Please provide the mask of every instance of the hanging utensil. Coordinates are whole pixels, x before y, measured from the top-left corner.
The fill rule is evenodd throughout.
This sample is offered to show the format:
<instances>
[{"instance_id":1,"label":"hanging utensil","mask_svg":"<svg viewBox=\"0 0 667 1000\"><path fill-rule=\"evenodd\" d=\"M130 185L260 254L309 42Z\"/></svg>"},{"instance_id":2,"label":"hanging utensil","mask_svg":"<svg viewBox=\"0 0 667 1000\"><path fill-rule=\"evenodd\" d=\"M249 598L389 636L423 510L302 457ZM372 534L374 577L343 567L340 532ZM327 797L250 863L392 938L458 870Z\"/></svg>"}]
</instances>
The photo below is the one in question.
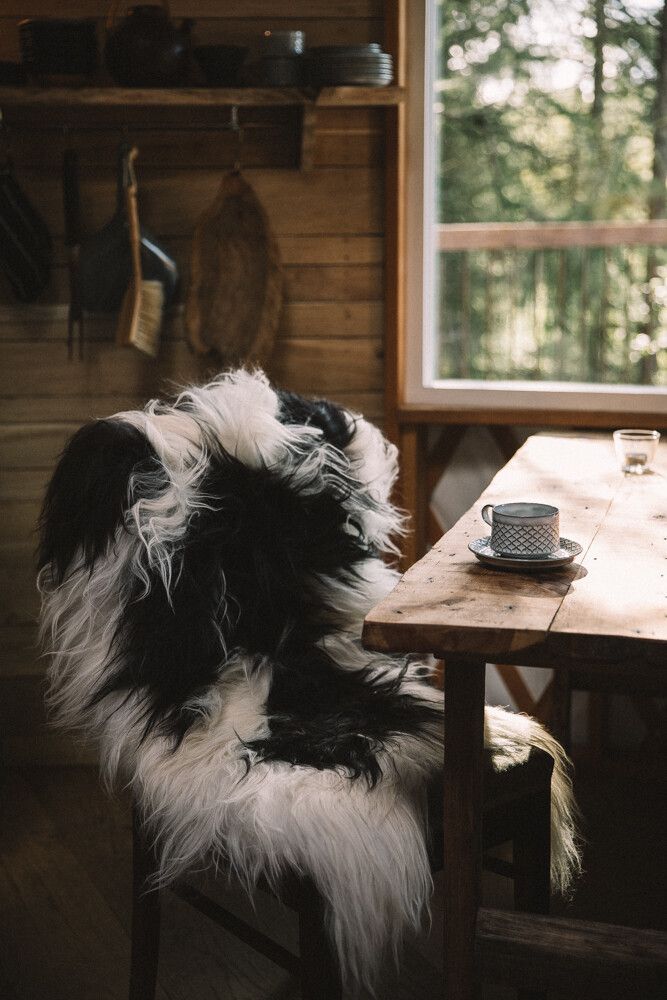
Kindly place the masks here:
<instances>
[{"instance_id":1,"label":"hanging utensil","mask_svg":"<svg viewBox=\"0 0 667 1000\"><path fill-rule=\"evenodd\" d=\"M49 281L52 258L52 240L47 226L17 182L9 153L6 149L5 161L0 167L0 266L7 276L16 297L23 302L33 302ZM0 113L0 130L6 143L5 127Z\"/></svg>"},{"instance_id":2,"label":"hanging utensil","mask_svg":"<svg viewBox=\"0 0 667 1000\"><path fill-rule=\"evenodd\" d=\"M132 261L128 229L126 192L130 182L129 156L131 147L127 144L122 144L119 150L117 180L117 204L113 217L102 229L82 240L80 255L80 289L82 306L88 311L108 313L116 311L120 306L132 274ZM175 262L153 236L143 226L140 231L141 253L141 268L144 279L161 281L164 291L164 305L168 306L173 299L178 283L178 269Z\"/></svg>"},{"instance_id":3,"label":"hanging utensil","mask_svg":"<svg viewBox=\"0 0 667 1000\"><path fill-rule=\"evenodd\" d=\"M79 359L83 359L84 332L83 317L79 285L79 269L81 226L78 160L76 151L71 148L66 148L63 155L63 200L65 231L65 245L67 249L69 277L68 335L67 340L68 356L71 360L73 355L74 335L76 329Z\"/></svg>"},{"instance_id":4,"label":"hanging utensil","mask_svg":"<svg viewBox=\"0 0 667 1000\"><path fill-rule=\"evenodd\" d=\"M132 346L153 357L157 355L163 316L164 292L162 282L154 280L145 280L142 273L140 231L137 203L137 184L133 166L138 150L133 147L128 157L129 181L126 191L126 202L132 263L132 276L124 297L119 317L116 340L122 346Z\"/></svg>"}]
</instances>

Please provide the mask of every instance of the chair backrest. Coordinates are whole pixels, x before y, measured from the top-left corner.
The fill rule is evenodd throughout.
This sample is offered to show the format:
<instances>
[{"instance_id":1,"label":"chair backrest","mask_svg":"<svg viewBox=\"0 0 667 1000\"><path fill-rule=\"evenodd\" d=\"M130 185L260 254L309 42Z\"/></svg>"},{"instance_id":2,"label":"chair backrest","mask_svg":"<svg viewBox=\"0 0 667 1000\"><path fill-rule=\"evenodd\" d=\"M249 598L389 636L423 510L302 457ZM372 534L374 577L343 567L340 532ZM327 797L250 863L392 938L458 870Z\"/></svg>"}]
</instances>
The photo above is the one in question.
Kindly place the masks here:
<instances>
[{"instance_id":1,"label":"chair backrest","mask_svg":"<svg viewBox=\"0 0 667 1000\"><path fill-rule=\"evenodd\" d=\"M389 499L397 469L396 450L367 420L331 403L274 390L261 373L228 372L207 386L188 389L171 403L153 401L142 411L129 411L85 425L69 442L54 473L43 505L40 567L44 629L52 634L52 704L64 723L91 727L91 713L106 705L117 711L128 692L138 699L143 738L154 730L177 744L207 709L207 699L226 669L242 656L249 671L270 662L272 677L267 713L272 720L270 735L248 748L262 757L327 767L343 766L374 781L378 774L375 756L386 729L419 727L423 708L396 692L396 680L363 683L366 658L358 643L363 615L395 583L396 576L380 556L393 549L402 518Z\"/></svg>"}]
</instances>

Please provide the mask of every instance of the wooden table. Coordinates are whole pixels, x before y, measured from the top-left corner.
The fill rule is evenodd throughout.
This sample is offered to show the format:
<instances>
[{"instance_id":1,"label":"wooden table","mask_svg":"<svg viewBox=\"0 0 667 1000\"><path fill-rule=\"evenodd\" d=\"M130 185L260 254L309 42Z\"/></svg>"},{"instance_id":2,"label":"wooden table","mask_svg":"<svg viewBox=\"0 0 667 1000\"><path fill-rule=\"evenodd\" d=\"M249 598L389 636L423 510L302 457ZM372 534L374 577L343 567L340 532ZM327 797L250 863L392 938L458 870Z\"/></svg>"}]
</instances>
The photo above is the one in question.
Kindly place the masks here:
<instances>
[{"instance_id":1,"label":"wooden table","mask_svg":"<svg viewBox=\"0 0 667 1000\"><path fill-rule=\"evenodd\" d=\"M552 985L575 995L578 987L588 995L667 996L667 934L479 908L485 663L547 666L559 672L584 663L587 670L633 679L661 680L667 693L667 442L661 442L653 473L642 476L622 475L617 465L610 436L538 435L530 438L496 477L476 503L426 556L406 573L392 593L367 616L362 639L368 648L384 651L432 653L445 661L445 902L444 971L446 1000L471 1000L480 972L528 986ZM505 571L485 567L468 551L468 542L489 533L479 514L483 503L537 499L560 507L562 536L581 542L584 551L571 566L539 573Z\"/></svg>"}]
</instances>

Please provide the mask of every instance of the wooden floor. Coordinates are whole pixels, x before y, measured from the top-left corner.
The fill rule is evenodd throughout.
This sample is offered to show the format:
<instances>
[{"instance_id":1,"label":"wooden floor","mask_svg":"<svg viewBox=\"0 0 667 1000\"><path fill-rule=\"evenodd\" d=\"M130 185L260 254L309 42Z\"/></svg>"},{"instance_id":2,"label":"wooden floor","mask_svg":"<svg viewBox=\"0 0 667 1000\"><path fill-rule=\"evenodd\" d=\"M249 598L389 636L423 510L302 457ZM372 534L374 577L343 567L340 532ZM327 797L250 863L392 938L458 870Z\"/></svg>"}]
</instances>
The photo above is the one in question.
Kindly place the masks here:
<instances>
[{"instance_id":1,"label":"wooden floor","mask_svg":"<svg viewBox=\"0 0 667 1000\"><path fill-rule=\"evenodd\" d=\"M2 773L0 828L0 997L4 1000L120 1000L126 996L129 950L130 822L127 795L108 800L94 771L88 768L16 769ZM667 813L663 765L624 761L621 765L579 769L579 798L585 814L590 845L586 852L586 875L572 904L555 906L555 911L631 924L667 928L665 844ZM298 1000L298 989L289 976L166 893L158 997L162 1000ZM408 948L400 976L388 975L379 1000L429 1000L440 996L436 962L441 929L436 898L432 935ZM293 922L272 901L261 898L255 919L288 946L295 947ZM510 906L505 881L490 875L485 882L486 903ZM241 893L224 887L227 905L246 915L252 912ZM488 985L485 1000L511 996Z\"/></svg>"}]
</instances>

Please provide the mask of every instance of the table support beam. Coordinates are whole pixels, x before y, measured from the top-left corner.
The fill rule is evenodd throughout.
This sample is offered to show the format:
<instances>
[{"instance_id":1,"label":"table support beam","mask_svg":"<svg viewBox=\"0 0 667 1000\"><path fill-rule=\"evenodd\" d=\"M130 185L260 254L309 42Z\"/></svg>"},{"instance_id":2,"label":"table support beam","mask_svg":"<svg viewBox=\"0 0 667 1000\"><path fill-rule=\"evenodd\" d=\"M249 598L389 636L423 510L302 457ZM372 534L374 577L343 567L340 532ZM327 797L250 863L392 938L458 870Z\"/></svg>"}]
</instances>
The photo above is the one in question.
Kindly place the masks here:
<instances>
[{"instance_id":1,"label":"table support beam","mask_svg":"<svg viewBox=\"0 0 667 1000\"><path fill-rule=\"evenodd\" d=\"M450 1000L473 1000L476 992L477 972L475 961L475 934L480 895L482 845L481 838L485 661L480 659L470 659L451 656L445 661L444 678L445 700L444 783L444 978L445 996ZM448 864L448 858L457 858L456 864Z\"/></svg>"},{"instance_id":2,"label":"table support beam","mask_svg":"<svg viewBox=\"0 0 667 1000\"><path fill-rule=\"evenodd\" d=\"M478 963L486 980L515 986L550 989L569 996L584 996L590 1000L623 1000L630 997L645 1000L663 1000L667 991L667 933L600 923L481 908L478 915L477 930Z\"/></svg>"}]
</instances>

